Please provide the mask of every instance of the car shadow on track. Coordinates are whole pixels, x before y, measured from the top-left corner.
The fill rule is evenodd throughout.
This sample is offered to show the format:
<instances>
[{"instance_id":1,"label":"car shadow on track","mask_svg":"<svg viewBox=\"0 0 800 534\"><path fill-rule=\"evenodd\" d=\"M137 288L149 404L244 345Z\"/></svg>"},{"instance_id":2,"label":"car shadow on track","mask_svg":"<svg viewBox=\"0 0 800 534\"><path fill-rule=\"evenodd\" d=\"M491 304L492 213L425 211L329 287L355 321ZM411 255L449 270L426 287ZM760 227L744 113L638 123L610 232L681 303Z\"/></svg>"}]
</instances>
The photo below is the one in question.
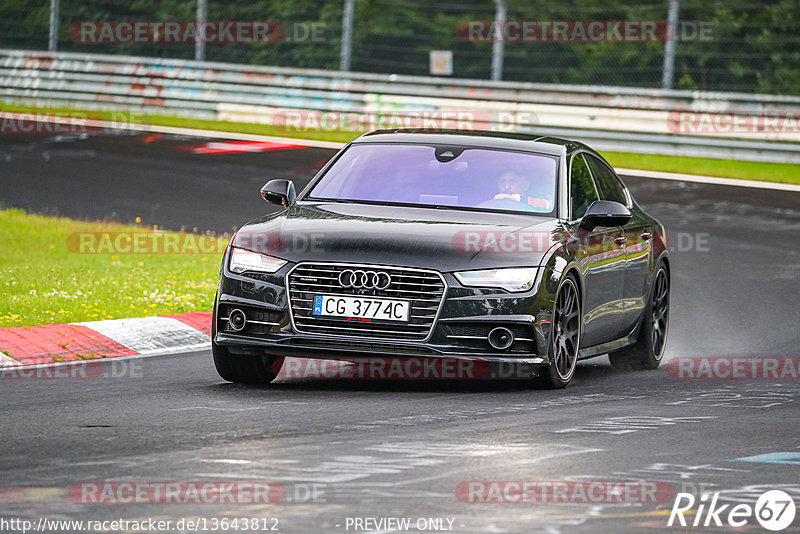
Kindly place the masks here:
<instances>
[{"instance_id":1,"label":"car shadow on track","mask_svg":"<svg viewBox=\"0 0 800 534\"><path fill-rule=\"evenodd\" d=\"M448 378L411 379L371 378L327 378L321 377L314 377L287 379L280 378L268 385L248 385L223 383L211 386L215 391L227 393L238 392L246 392L250 394L260 391L267 392L285 391L300 392L340 391L347 392L396 392L419 393L502 393L517 392L526 390L547 392L556 391L541 387L535 381L528 379L470 379ZM589 385L594 385L602 381L608 381L611 388L620 380L625 380L632 373L615 370L607 363L580 362L577 367L571 383L565 391L569 391ZM636 374L641 377L646 375Z\"/></svg>"}]
</instances>

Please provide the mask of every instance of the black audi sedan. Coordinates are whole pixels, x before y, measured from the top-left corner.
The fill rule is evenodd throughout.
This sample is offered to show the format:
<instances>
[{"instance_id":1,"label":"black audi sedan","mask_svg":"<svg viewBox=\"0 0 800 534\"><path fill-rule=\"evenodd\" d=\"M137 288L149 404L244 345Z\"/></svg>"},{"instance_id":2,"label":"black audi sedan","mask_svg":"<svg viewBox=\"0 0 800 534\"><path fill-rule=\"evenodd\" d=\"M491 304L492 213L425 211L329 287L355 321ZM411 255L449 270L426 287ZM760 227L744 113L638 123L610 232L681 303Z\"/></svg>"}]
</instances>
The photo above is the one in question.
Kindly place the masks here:
<instances>
[{"instance_id":1,"label":"black audi sedan","mask_svg":"<svg viewBox=\"0 0 800 534\"><path fill-rule=\"evenodd\" d=\"M236 233L224 254L213 316L213 357L219 375L228 382L267 383L276 378L286 357L349 361L368 358L469 360L501 364L513 363L529 370L528 378L547 387L563 388L571 381L577 360L607 354L615 368L655 369L664 355L668 327L670 270L664 227L641 209L605 159L584 144L564 139L489 132L394 130L366 133L340 150L298 195L291 180L271 179L260 191L266 201L283 206L280 211L249 222Z\"/></svg>"}]
</instances>

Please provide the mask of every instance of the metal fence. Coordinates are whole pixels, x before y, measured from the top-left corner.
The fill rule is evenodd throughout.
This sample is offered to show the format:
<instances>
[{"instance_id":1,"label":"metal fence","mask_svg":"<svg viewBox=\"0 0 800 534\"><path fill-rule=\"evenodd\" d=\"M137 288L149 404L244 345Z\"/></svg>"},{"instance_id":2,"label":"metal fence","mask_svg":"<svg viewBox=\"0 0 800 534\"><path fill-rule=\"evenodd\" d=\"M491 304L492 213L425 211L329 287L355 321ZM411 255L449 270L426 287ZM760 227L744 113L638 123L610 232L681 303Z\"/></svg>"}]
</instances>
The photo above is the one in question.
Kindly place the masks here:
<instances>
[{"instance_id":1,"label":"metal fence","mask_svg":"<svg viewBox=\"0 0 800 534\"><path fill-rule=\"evenodd\" d=\"M428 76L432 49L452 52L452 78L489 79L493 77L507 81L659 88L665 85L678 89L800 95L800 3L796 0L610 0L599 5L590 2L562 0L440 0L294 0L286 3L267 0L50 0L8 0L0 5L0 48L47 50L50 45L64 51L185 59L195 58L198 51L205 60L248 64L337 70L342 66L357 72ZM70 30L80 21L194 21L198 16L209 21L271 21L282 25L283 33L271 42L210 42L198 47L192 41L180 44L131 42L91 43L76 37ZM671 21L671 38L665 33L652 40L620 39L582 40L571 35L564 39L528 39L499 34L501 39L475 39L463 33L471 22L488 22L501 18L508 22L552 23L606 21ZM352 20L352 38L343 62L343 23ZM52 44L49 31L51 18L57 22ZM57 17L51 17L51 7L57 7ZM352 5L352 17L345 16Z\"/></svg>"},{"instance_id":2,"label":"metal fence","mask_svg":"<svg viewBox=\"0 0 800 534\"><path fill-rule=\"evenodd\" d=\"M793 110L800 108L800 97L634 89L628 88L533 84L371 74L274 67L253 67L234 64L98 55L0 50L0 101L17 102L40 107L117 110L188 116L202 119L261 123L291 131L301 131L308 127L302 118L313 118L317 131L326 131L325 121L332 121L334 131L344 115L350 122L364 120L367 129L393 125L394 118L431 119L435 126L458 119L464 127L565 136L582 140L604 150L800 163L800 133L796 127L763 129L765 116L778 126L784 116L793 127L800 118ZM742 128L697 129L704 121L717 126L739 124Z\"/></svg>"}]
</instances>

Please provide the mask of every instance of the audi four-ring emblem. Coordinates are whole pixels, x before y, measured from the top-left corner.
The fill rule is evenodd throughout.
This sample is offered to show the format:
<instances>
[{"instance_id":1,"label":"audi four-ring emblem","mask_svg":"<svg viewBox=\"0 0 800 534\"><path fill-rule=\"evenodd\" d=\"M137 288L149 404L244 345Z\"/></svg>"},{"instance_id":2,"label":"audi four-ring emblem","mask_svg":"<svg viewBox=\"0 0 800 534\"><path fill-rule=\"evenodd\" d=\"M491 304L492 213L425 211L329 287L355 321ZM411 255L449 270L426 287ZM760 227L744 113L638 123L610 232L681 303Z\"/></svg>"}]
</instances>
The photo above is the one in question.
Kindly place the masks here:
<instances>
[{"instance_id":1,"label":"audi four-ring emblem","mask_svg":"<svg viewBox=\"0 0 800 534\"><path fill-rule=\"evenodd\" d=\"M339 274L338 280L341 287L345 288L368 289L374 289L383 290L389 287L391 283L391 278L389 274L385 272L368 271L347 269Z\"/></svg>"}]
</instances>

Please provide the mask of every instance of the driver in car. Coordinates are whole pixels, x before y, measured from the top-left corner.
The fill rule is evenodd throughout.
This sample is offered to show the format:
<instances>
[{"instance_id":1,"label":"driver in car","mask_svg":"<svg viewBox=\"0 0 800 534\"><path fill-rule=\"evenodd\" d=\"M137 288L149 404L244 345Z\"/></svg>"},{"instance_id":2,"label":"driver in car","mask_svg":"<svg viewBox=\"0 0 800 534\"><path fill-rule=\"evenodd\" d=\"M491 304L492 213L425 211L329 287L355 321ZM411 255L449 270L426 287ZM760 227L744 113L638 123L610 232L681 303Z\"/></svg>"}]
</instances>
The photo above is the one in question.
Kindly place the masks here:
<instances>
[{"instance_id":1,"label":"driver in car","mask_svg":"<svg viewBox=\"0 0 800 534\"><path fill-rule=\"evenodd\" d=\"M498 181L498 187L499 191L492 199L484 204L490 203L494 200L509 200L523 204L525 207L520 206L521 209L530 209L546 211L552 210L553 204L552 195L545 193L538 193L531 190L531 180L527 177L512 169L508 169L502 173Z\"/></svg>"}]
</instances>

